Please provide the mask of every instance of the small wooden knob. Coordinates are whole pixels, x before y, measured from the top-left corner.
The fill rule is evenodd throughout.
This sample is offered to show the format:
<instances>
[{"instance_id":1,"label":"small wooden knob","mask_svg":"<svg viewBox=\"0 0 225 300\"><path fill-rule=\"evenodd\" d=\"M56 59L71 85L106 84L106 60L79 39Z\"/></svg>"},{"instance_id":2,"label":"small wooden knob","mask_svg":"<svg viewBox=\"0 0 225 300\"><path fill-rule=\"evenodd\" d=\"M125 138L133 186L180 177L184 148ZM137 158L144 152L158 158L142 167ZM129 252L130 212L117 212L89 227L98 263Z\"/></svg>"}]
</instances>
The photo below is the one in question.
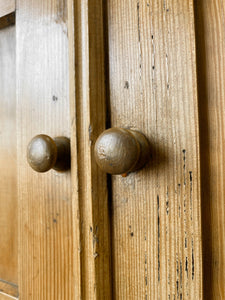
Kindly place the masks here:
<instances>
[{"instance_id":1,"label":"small wooden knob","mask_svg":"<svg viewBox=\"0 0 225 300\"><path fill-rule=\"evenodd\" d=\"M27 160L29 164L35 171L40 172L46 172L51 169L59 171L67 171L70 167L70 140L65 137L57 137L53 139L47 135L41 134L34 137L30 142L27 148Z\"/></svg>"},{"instance_id":2,"label":"small wooden knob","mask_svg":"<svg viewBox=\"0 0 225 300\"><path fill-rule=\"evenodd\" d=\"M95 158L97 163L101 169L107 173L114 174L126 174L137 170L144 166L144 164L148 161L149 155L149 143L146 137L141 133L137 131L120 128L112 128L103 132L98 138L95 145Z\"/></svg>"}]
</instances>

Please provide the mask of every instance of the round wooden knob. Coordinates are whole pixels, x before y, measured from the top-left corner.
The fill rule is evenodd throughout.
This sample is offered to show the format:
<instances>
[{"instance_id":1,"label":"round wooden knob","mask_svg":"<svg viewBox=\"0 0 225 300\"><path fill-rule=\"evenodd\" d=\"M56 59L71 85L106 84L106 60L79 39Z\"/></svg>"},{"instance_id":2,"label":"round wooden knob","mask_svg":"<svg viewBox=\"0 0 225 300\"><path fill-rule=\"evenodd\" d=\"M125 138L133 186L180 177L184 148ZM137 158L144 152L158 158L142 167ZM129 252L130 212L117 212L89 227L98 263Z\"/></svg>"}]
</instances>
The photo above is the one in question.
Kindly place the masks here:
<instances>
[{"instance_id":1,"label":"round wooden knob","mask_svg":"<svg viewBox=\"0 0 225 300\"><path fill-rule=\"evenodd\" d=\"M144 164L148 161L149 155L149 143L146 137L142 133L132 130L125 129L119 128L112 128L103 132L98 138L95 145L95 158L97 163L101 169L107 173L114 174L126 174L137 170L144 166Z\"/></svg>"},{"instance_id":2,"label":"round wooden knob","mask_svg":"<svg viewBox=\"0 0 225 300\"><path fill-rule=\"evenodd\" d=\"M70 167L70 140L65 137L57 137L53 139L47 135L41 134L34 137L30 142L27 148L27 160L29 164L35 171L40 172L46 172L51 169L59 171L67 171Z\"/></svg>"}]
</instances>

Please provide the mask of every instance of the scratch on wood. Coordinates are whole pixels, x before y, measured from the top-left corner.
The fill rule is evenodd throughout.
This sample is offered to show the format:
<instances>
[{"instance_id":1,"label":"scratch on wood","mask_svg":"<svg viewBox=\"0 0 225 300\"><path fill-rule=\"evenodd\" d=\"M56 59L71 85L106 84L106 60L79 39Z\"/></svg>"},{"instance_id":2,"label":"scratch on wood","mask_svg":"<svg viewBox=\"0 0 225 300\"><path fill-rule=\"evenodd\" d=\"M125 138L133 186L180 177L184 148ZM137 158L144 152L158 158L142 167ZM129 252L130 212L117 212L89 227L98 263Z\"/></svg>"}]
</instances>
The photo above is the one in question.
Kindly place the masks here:
<instances>
[{"instance_id":1,"label":"scratch on wood","mask_svg":"<svg viewBox=\"0 0 225 300\"><path fill-rule=\"evenodd\" d=\"M139 53L139 73L140 71L139 75L140 81L142 78L142 58L141 43L141 39L140 24L140 10L139 12L140 4L138 0L137 5L137 11L138 27L138 37Z\"/></svg>"},{"instance_id":2,"label":"scratch on wood","mask_svg":"<svg viewBox=\"0 0 225 300\"><path fill-rule=\"evenodd\" d=\"M185 269L187 276L188 279L188 258L186 256L185 265Z\"/></svg>"},{"instance_id":3,"label":"scratch on wood","mask_svg":"<svg viewBox=\"0 0 225 300\"><path fill-rule=\"evenodd\" d=\"M193 238L192 241L192 281L194 278L194 251Z\"/></svg>"},{"instance_id":4,"label":"scratch on wood","mask_svg":"<svg viewBox=\"0 0 225 300\"><path fill-rule=\"evenodd\" d=\"M189 172L190 186L190 211L191 221L192 219L192 171Z\"/></svg>"},{"instance_id":5,"label":"scratch on wood","mask_svg":"<svg viewBox=\"0 0 225 300\"><path fill-rule=\"evenodd\" d=\"M184 181L184 185L186 185L186 178L185 174L186 170L186 150L184 149L182 150L183 154L183 167Z\"/></svg>"},{"instance_id":6,"label":"scratch on wood","mask_svg":"<svg viewBox=\"0 0 225 300\"><path fill-rule=\"evenodd\" d=\"M169 196L168 187L167 185L166 199L166 212L168 216L169 213Z\"/></svg>"},{"instance_id":7,"label":"scratch on wood","mask_svg":"<svg viewBox=\"0 0 225 300\"><path fill-rule=\"evenodd\" d=\"M159 195L157 195L157 206L158 222L158 281L160 281L160 222L159 207Z\"/></svg>"}]
</instances>

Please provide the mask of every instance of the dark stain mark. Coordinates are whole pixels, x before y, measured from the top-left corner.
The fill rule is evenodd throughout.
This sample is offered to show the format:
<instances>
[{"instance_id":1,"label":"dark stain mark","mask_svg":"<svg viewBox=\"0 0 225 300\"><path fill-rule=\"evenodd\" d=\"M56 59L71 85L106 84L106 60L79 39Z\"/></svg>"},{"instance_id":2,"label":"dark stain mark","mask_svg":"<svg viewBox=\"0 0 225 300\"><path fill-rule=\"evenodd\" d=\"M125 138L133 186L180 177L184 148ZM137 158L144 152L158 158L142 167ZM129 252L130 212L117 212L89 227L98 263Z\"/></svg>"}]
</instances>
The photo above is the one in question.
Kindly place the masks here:
<instances>
[{"instance_id":1,"label":"dark stain mark","mask_svg":"<svg viewBox=\"0 0 225 300\"><path fill-rule=\"evenodd\" d=\"M55 102L58 100L58 97L54 95L53 94L52 100Z\"/></svg>"},{"instance_id":2,"label":"dark stain mark","mask_svg":"<svg viewBox=\"0 0 225 300\"><path fill-rule=\"evenodd\" d=\"M176 282L177 292L177 298L179 294L179 279L178 281L179 275L179 264L177 254L176 255L177 259L176 257L176 266L177 278Z\"/></svg>"},{"instance_id":3,"label":"dark stain mark","mask_svg":"<svg viewBox=\"0 0 225 300\"><path fill-rule=\"evenodd\" d=\"M166 199L166 212L168 216L169 213L169 198L168 187L167 185Z\"/></svg>"},{"instance_id":4,"label":"dark stain mark","mask_svg":"<svg viewBox=\"0 0 225 300\"><path fill-rule=\"evenodd\" d=\"M192 240L192 281L194 278L194 255L193 242L193 238Z\"/></svg>"},{"instance_id":5,"label":"dark stain mark","mask_svg":"<svg viewBox=\"0 0 225 300\"><path fill-rule=\"evenodd\" d=\"M170 86L171 85L167 84L167 90L169 90Z\"/></svg>"},{"instance_id":6,"label":"dark stain mark","mask_svg":"<svg viewBox=\"0 0 225 300\"><path fill-rule=\"evenodd\" d=\"M134 235L134 233L132 232L130 234L132 238Z\"/></svg>"},{"instance_id":7,"label":"dark stain mark","mask_svg":"<svg viewBox=\"0 0 225 300\"><path fill-rule=\"evenodd\" d=\"M188 258L186 256L185 265L185 270L187 274L187 279L188 277Z\"/></svg>"},{"instance_id":8,"label":"dark stain mark","mask_svg":"<svg viewBox=\"0 0 225 300\"><path fill-rule=\"evenodd\" d=\"M155 66L152 66L153 71L155 68Z\"/></svg>"},{"instance_id":9,"label":"dark stain mark","mask_svg":"<svg viewBox=\"0 0 225 300\"><path fill-rule=\"evenodd\" d=\"M169 12L169 8L167 8L166 11Z\"/></svg>"},{"instance_id":10,"label":"dark stain mark","mask_svg":"<svg viewBox=\"0 0 225 300\"><path fill-rule=\"evenodd\" d=\"M93 142L92 137L92 131L93 133L92 125L90 124L88 129L89 139L89 140L91 144Z\"/></svg>"},{"instance_id":11,"label":"dark stain mark","mask_svg":"<svg viewBox=\"0 0 225 300\"><path fill-rule=\"evenodd\" d=\"M138 21L138 38L139 44L141 39L140 36L140 17L139 6L139 2L138 0L137 7Z\"/></svg>"},{"instance_id":12,"label":"dark stain mark","mask_svg":"<svg viewBox=\"0 0 225 300\"><path fill-rule=\"evenodd\" d=\"M149 3L147 3L147 7L149 7Z\"/></svg>"},{"instance_id":13,"label":"dark stain mark","mask_svg":"<svg viewBox=\"0 0 225 300\"><path fill-rule=\"evenodd\" d=\"M55 219L52 220L54 221L52 222L57 223L57 220Z\"/></svg>"},{"instance_id":14,"label":"dark stain mark","mask_svg":"<svg viewBox=\"0 0 225 300\"><path fill-rule=\"evenodd\" d=\"M160 281L160 223L159 208L159 195L157 195L157 207L158 223L158 281Z\"/></svg>"},{"instance_id":15,"label":"dark stain mark","mask_svg":"<svg viewBox=\"0 0 225 300\"><path fill-rule=\"evenodd\" d=\"M148 282L147 281L147 253L145 253L145 283L146 287ZM147 291L146 292L147 294Z\"/></svg>"},{"instance_id":16,"label":"dark stain mark","mask_svg":"<svg viewBox=\"0 0 225 300\"><path fill-rule=\"evenodd\" d=\"M177 295L179 295L179 281L177 279L176 283L177 291Z\"/></svg>"},{"instance_id":17,"label":"dark stain mark","mask_svg":"<svg viewBox=\"0 0 225 300\"><path fill-rule=\"evenodd\" d=\"M190 186L190 203L191 217L191 221L192 219L192 171L189 171Z\"/></svg>"},{"instance_id":18,"label":"dark stain mark","mask_svg":"<svg viewBox=\"0 0 225 300\"><path fill-rule=\"evenodd\" d=\"M151 37L153 41L154 37L154 36L152 35Z\"/></svg>"},{"instance_id":19,"label":"dark stain mark","mask_svg":"<svg viewBox=\"0 0 225 300\"><path fill-rule=\"evenodd\" d=\"M185 248L187 248L187 237L185 237ZM185 234L186 236L186 231Z\"/></svg>"},{"instance_id":20,"label":"dark stain mark","mask_svg":"<svg viewBox=\"0 0 225 300\"><path fill-rule=\"evenodd\" d=\"M124 89L129 89L129 82L127 81L125 81Z\"/></svg>"},{"instance_id":21,"label":"dark stain mark","mask_svg":"<svg viewBox=\"0 0 225 300\"><path fill-rule=\"evenodd\" d=\"M183 154L183 165L184 179L184 185L186 185L186 180L185 176L186 168L186 150L184 149L182 150Z\"/></svg>"},{"instance_id":22,"label":"dark stain mark","mask_svg":"<svg viewBox=\"0 0 225 300\"><path fill-rule=\"evenodd\" d=\"M182 274L183 276L182 271L182 261L180 261L180 287L182 291Z\"/></svg>"},{"instance_id":23,"label":"dark stain mark","mask_svg":"<svg viewBox=\"0 0 225 300\"><path fill-rule=\"evenodd\" d=\"M192 171L189 172L190 178L190 182L192 182Z\"/></svg>"},{"instance_id":24,"label":"dark stain mark","mask_svg":"<svg viewBox=\"0 0 225 300\"><path fill-rule=\"evenodd\" d=\"M93 232L93 229L90 225L90 232Z\"/></svg>"}]
</instances>

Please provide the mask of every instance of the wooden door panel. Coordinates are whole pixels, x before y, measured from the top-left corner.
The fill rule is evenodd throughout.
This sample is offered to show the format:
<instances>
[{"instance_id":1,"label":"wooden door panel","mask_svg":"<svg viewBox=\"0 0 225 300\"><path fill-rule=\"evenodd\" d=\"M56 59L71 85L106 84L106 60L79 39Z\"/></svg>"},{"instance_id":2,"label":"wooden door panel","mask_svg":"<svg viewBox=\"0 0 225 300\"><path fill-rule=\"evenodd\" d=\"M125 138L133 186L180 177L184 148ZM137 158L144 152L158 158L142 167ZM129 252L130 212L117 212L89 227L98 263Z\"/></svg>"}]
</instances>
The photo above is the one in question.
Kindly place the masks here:
<instances>
[{"instance_id":1,"label":"wooden door panel","mask_svg":"<svg viewBox=\"0 0 225 300\"><path fill-rule=\"evenodd\" d=\"M18 0L17 5L17 45L16 49L17 61L17 119L18 129L17 133L18 155L18 178L19 218L19 280L20 298L24 300L29 299L73 299L74 288L73 255L72 214L70 172L60 173L53 170L43 174L37 173L30 168L26 160L26 149L29 142L35 135L43 133L52 137L59 136L65 136L70 138L70 124L68 66L67 1L34 1Z\"/></svg>"},{"instance_id":2,"label":"wooden door panel","mask_svg":"<svg viewBox=\"0 0 225 300\"><path fill-rule=\"evenodd\" d=\"M18 278L17 274L18 268L17 255L18 257L17 244L18 225L17 218L17 164L16 141L16 60L15 25L4 29L0 29L0 92L0 149L0 164L1 168L0 177L0 230L1 228L0 241L0 293L3 292L16 296L18 292L17 289Z\"/></svg>"},{"instance_id":3,"label":"wooden door panel","mask_svg":"<svg viewBox=\"0 0 225 300\"><path fill-rule=\"evenodd\" d=\"M198 112L196 73L194 17L192 1L114 1L108 0L108 7L110 108L111 114L111 126L124 127L139 130L148 136L152 149L151 161L146 168L125 178L118 176L112 176L112 237L113 291L115 299L202 299L201 225L200 208L200 188Z\"/></svg>"}]
</instances>

